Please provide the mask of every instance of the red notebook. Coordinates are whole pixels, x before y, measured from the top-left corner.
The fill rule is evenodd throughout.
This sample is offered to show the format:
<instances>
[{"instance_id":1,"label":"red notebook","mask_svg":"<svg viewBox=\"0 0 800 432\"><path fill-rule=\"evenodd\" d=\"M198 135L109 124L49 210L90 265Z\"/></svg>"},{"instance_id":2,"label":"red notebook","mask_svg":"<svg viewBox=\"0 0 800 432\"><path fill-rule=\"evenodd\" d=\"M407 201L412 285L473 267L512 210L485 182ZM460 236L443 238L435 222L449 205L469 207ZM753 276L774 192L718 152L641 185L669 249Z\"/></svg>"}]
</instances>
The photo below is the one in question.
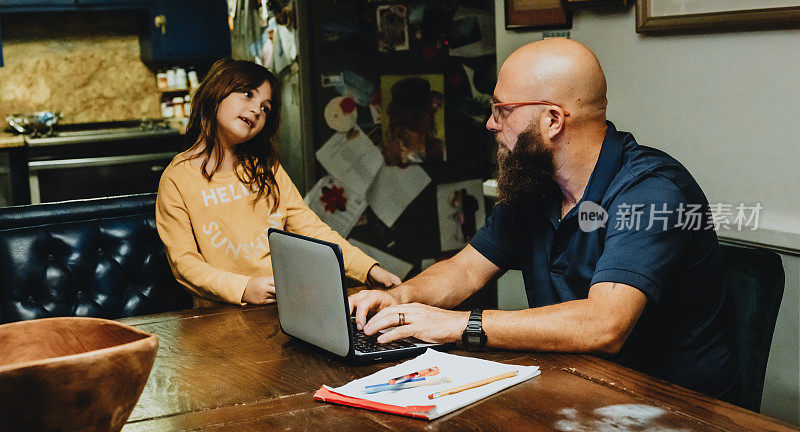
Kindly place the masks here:
<instances>
[{"instance_id":1,"label":"red notebook","mask_svg":"<svg viewBox=\"0 0 800 432\"><path fill-rule=\"evenodd\" d=\"M314 399L318 401L328 402L371 410L384 412L416 418L430 420L428 413L436 407L436 405L414 406L401 406L385 404L364 399L342 395L332 391L323 386L314 394Z\"/></svg>"}]
</instances>

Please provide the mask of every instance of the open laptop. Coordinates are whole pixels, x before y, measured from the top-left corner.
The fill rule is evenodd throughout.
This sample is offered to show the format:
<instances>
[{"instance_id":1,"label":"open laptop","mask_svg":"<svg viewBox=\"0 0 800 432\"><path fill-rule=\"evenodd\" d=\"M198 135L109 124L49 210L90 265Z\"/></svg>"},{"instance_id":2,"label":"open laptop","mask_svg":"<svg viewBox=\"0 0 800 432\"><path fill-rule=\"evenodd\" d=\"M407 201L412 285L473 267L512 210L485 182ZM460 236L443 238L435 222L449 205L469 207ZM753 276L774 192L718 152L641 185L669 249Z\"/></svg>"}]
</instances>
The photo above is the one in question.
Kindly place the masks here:
<instances>
[{"instance_id":1,"label":"open laptop","mask_svg":"<svg viewBox=\"0 0 800 432\"><path fill-rule=\"evenodd\" d=\"M355 319L349 315L348 295L345 285L345 275L341 248L335 244L304 236L270 228L268 234L274 277L279 318L282 331L350 361L371 361L386 360L416 355L437 344L424 343L415 339L405 339L386 344L377 344L376 335L368 336L356 328Z\"/></svg>"}]
</instances>

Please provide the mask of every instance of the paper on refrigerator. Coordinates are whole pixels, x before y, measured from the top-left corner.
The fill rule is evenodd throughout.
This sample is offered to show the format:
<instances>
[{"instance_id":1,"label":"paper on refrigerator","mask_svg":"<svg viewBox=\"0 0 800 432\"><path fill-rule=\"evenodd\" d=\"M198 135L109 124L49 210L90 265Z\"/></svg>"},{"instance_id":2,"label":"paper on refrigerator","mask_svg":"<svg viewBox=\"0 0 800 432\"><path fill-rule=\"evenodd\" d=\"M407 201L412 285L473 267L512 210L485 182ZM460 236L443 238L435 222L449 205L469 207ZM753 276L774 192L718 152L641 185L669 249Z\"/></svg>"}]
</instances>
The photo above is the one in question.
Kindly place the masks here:
<instances>
[{"instance_id":1,"label":"paper on refrigerator","mask_svg":"<svg viewBox=\"0 0 800 432\"><path fill-rule=\"evenodd\" d=\"M318 160L328 173L339 181L352 192L364 198L384 161L380 151L366 135L357 127L357 134L354 138L348 139L348 132L337 132L317 151L316 156Z\"/></svg>"},{"instance_id":2,"label":"paper on refrigerator","mask_svg":"<svg viewBox=\"0 0 800 432\"><path fill-rule=\"evenodd\" d=\"M466 246L479 229L484 225L485 219L484 197L482 191L482 179L477 179L453 183L437 185L437 204L441 251L447 251L461 249Z\"/></svg>"},{"instance_id":3,"label":"paper on refrigerator","mask_svg":"<svg viewBox=\"0 0 800 432\"><path fill-rule=\"evenodd\" d=\"M411 263L406 262L384 251L372 246L351 238L347 240L354 246L360 249L365 253L379 262L384 269L396 275L401 279L406 277L413 267Z\"/></svg>"},{"instance_id":4,"label":"paper on refrigerator","mask_svg":"<svg viewBox=\"0 0 800 432\"><path fill-rule=\"evenodd\" d=\"M407 207L424 189L432 180L419 165L411 165L404 168L382 165L371 187L367 193L367 201L374 212L382 222L389 227L393 226L396 221Z\"/></svg>"},{"instance_id":5,"label":"paper on refrigerator","mask_svg":"<svg viewBox=\"0 0 800 432\"><path fill-rule=\"evenodd\" d=\"M320 219L341 235L346 238L366 208L367 203L363 197L355 193L334 178L329 175L320 179L306 196L305 201L309 208L318 215Z\"/></svg>"}]
</instances>

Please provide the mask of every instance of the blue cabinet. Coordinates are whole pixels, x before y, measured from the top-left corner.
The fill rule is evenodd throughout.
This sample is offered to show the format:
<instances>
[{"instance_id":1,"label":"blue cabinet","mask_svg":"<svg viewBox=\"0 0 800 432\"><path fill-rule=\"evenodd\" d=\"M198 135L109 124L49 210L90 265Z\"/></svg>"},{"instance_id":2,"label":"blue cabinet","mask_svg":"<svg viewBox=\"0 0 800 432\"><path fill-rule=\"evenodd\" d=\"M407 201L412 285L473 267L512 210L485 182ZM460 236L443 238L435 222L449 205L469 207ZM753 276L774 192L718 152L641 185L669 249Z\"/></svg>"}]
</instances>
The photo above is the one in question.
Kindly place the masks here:
<instances>
[{"instance_id":1,"label":"blue cabinet","mask_svg":"<svg viewBox=\"0 0 800 432\"><path fill-rule=\"evenodd\" d=\"M75 6L75 0L0 0L0 12L15 12L34 11L57 10Z\"/></svg>"},{"instance_id":2,"label":"blue cabinet","mask_svg":"<svg viewBox=\"0 0 800 432\"><path fill-rule=\"evenodd\" d=\"M230 56L231 50L230 33L227 22L227 2L223 0L151 0L149 17L146 21L140 40L141 59L146 63L164 65L193 63L197 64L210 63L217 59Z\"/></svg>"},{"instance_id":3,"label":"blue cabinet","mask_svg":"<svg viewBox=\"0 0 800 432\"><path fill-rule=\"evenodd\" d=\"M81 9L88 9L88 8L97 10L102 9L144 9L148 7L149 1L147 0L75 0L77 6Z\"/></svg>"},{"instance_id":4,"label":"blue cabinet","mask_svg":"<svg viewBox=\"0 0 800 432\"><path fill-rule=\"evenodd\" d=\"M0 13L33 12L53 12L64 11L87 10L87 9L98 10L129 9L143 9L148 7L148 0L0 0Z\"/></svg>"},{"instance_id":5,"label":"blue cabinet","mask_svg":"<svg viewBox=\"0 0 800 432\"><path fill-rule=\"evenodd\" d=\"M181 64L209 65L217 59L231 56L231 41L227 20L228 8L226 0L0 0L0 18L11 19L13 13L22 12L46 12L137 9L146 11L140 34L140 52L142 60L149 65L158 66L171 66ZM0 40L0 66L2 66L2 44Z\"/></svg>"}]
</instances>

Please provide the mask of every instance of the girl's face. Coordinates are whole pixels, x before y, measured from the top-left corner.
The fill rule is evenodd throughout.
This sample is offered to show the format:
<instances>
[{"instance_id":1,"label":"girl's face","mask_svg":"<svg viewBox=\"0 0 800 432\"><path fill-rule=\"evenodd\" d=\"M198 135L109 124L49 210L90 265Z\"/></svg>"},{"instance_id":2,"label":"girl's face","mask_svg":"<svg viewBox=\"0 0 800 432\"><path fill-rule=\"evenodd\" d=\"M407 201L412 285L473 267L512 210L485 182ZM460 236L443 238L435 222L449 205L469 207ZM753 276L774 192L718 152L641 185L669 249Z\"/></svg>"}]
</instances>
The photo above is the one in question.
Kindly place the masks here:
<instances>
[{"instance_id":1,"label":"girl's face","mask_svg":"<svg viewBox=\"0 0 800 432\"><path fill-rule=\"evenodd\" d=\"M231 146L245 142L257 135L265 125L267 115L271 109L271 95L272 89L266 80L258 88L241 92L233 92L220 102L217 112L218 136L223 144Z\"/></svg>"}]
</instances>

